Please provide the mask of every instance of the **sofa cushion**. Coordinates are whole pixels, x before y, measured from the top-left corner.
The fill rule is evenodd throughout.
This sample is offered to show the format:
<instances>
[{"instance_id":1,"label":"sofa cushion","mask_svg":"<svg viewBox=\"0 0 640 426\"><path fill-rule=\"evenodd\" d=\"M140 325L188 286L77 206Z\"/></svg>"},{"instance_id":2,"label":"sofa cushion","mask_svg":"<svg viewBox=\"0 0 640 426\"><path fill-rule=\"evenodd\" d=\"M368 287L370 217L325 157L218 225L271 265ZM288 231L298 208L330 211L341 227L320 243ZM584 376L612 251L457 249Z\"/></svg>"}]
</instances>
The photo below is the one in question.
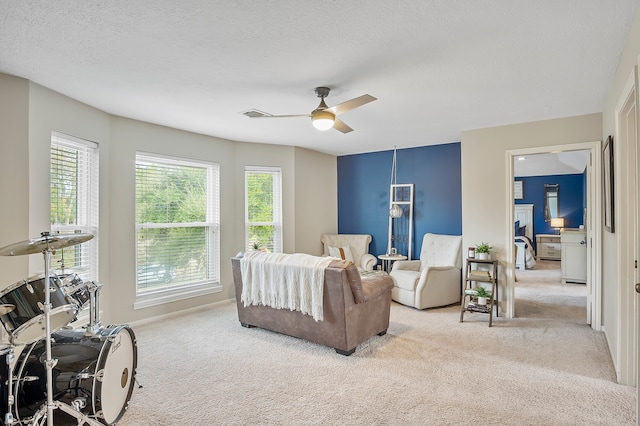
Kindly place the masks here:
<instances>
[{"instance_id":1,"label":"sofa cushion","mask_svg":"<svg viewBox=\"0 0 640 426\"><path fill-rule=\"evenodd\" d=\"M339 247L331 247L330 245L329 250L329 256L348 261L354 262L354 259L351 251L349 246Z\"/></svg>"}]
</instances>

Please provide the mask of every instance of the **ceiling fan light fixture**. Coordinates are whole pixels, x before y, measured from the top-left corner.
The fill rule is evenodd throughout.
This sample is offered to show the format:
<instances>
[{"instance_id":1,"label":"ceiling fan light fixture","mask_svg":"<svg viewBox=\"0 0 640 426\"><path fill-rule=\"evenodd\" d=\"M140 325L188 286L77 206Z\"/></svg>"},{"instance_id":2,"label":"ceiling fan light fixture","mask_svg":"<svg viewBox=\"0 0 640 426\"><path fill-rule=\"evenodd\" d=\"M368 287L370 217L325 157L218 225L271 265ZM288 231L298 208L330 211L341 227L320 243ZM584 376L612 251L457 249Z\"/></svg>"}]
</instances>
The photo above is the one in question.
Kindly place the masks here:
<instances>
[{"instance_id":1,"label":"ceiling fan light fixture","mask_svg":"<svg viewBox=\"0 0 640 426\"><path fill-rule=\"evenodd\" d=\"M329 111L323 110L317 110L312 113L312 122L314 127L319 130L328 130L334 126L335 119L335 115Z\"/></svg>"}]
</instances>

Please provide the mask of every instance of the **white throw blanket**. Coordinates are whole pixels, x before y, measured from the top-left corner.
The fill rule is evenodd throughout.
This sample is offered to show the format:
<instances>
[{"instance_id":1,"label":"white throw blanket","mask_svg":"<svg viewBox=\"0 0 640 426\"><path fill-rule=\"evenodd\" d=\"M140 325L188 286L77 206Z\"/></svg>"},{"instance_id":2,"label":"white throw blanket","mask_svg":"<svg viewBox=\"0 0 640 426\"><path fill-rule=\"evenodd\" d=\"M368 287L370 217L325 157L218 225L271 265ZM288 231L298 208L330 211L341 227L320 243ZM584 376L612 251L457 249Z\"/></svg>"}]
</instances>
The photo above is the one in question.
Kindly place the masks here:
<instances>
[{"instance_id":1,"label":"white throw blanket","mask_svg":"<svg viewBox=\"0 0 640 426\"><path fill-rule=\"evenodd\" d=\"M298 253L294 254L250 252L244 255L240 262L243 288L241 298L244 306L253 305L262 305L280 309L286 308L311 315L317 321L323 320L323 304L324 270L334 259L330 257L320 257Z\"/></svg>"}]
</instances>

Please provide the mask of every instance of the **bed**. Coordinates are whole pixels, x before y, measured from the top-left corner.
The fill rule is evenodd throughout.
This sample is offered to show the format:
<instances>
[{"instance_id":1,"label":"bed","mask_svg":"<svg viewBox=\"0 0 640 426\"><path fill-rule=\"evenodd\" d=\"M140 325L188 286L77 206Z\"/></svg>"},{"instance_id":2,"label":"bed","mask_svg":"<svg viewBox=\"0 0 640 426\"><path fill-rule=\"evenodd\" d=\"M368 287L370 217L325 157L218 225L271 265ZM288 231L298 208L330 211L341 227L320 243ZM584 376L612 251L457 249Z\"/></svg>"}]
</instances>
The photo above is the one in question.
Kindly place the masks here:
<instances>
[{"instance_id":1,"label":"bed","mask_svg":"<svg viewBox=\"0 0 640 426\"><path fill-rule=\"evenodd\" d=\"M530 269L534 267L536 263L535 258L535 252L533 242L533 204L516 204L514 207L514 243L516 247L516 269Z\"/></svg>"}]
</instances>

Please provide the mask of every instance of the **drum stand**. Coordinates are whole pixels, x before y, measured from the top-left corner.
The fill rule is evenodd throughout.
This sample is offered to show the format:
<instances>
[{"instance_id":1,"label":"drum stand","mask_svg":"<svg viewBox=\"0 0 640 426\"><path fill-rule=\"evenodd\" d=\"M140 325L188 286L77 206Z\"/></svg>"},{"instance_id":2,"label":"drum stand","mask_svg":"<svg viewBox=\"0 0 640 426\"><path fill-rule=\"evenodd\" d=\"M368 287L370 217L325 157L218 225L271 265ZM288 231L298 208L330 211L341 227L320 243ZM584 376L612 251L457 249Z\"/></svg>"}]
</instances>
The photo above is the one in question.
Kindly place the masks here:
<instances>
[{"instance_id":1,"label":"drum stand","mask_svg":"<svg viewBox=\"0 0 640 426\"><path fill-rule=\"evenodd\" d=\"M95 421L78 410L84 407L72 407L65 403L53 400L53 378L52 371L57 363L57 360L52 359L51 340L51 326L50 321L51 309L50 292L51 294L50 283L50 264L52 249L48 246L42 251L44 258L45 280L46 286L44 310L45 318L45 329L46 359L45 363L47 383L47 392L46 412L47 426L54 426L53 415L55 409L59 409L78 419L80 426L84 422L91 426L103 426L103 424ZM38 419L34 418L32 425L35 425ZM46 238L49 233L43 233L42 237Z\"/></svg>"}]
</instances>

